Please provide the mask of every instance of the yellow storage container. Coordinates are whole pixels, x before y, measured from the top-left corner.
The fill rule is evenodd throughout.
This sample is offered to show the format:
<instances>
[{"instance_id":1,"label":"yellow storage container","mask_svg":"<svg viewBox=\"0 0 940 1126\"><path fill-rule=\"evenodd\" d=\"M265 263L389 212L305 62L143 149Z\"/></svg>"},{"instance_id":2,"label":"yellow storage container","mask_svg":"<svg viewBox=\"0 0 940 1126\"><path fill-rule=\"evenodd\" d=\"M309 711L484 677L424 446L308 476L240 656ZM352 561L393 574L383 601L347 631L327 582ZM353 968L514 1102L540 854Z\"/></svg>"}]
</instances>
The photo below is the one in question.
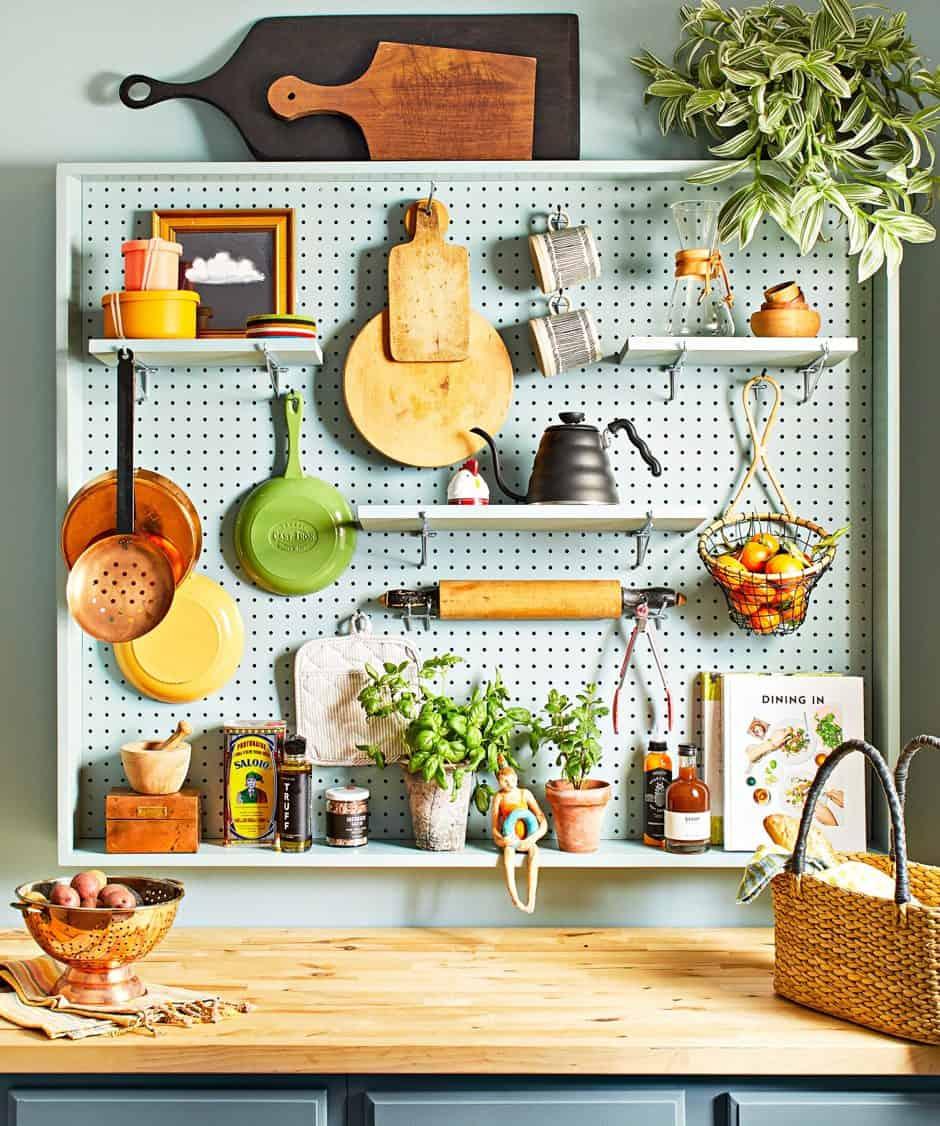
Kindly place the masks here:
<instances>
[{"instance_id":1,"label":"yellow storage container","mask_svg":"<svg viewBox=\"0 0 940 1126\"><path fill-rule=\"evenodd\" d=\"M152 290L148 291L131 291L105 294L101 301L104 311L104 337L110 339L190 339L196 337L196 311L200 299L198 293L188 290Z\"/></svg>"}]
</instances>

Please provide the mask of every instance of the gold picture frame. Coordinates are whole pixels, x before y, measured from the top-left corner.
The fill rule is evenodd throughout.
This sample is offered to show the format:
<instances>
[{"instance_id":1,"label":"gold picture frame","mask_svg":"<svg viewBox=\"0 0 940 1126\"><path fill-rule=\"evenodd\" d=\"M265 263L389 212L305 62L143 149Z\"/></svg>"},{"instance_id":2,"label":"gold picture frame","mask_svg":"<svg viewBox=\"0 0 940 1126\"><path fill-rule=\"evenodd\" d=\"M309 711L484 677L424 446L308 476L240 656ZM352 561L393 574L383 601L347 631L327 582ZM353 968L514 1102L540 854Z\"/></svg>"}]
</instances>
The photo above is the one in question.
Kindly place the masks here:
<instances>
[{"instance_id":1,"label":"gold picture frame","mask_svg":"<svg viewBox=\"0 0 940 1126\"><path fill-rule=\"evenodd\" d=\"M183 245L180 285L200 293L200 305L212 309L216 326L200 330L200 337L231 338L245 336L244 315L268 313L289 314L294 313L294 209L156 210L152 212L152 235ZM186 271L196 276L184 278Z\"/></svg>"}]
</instances>

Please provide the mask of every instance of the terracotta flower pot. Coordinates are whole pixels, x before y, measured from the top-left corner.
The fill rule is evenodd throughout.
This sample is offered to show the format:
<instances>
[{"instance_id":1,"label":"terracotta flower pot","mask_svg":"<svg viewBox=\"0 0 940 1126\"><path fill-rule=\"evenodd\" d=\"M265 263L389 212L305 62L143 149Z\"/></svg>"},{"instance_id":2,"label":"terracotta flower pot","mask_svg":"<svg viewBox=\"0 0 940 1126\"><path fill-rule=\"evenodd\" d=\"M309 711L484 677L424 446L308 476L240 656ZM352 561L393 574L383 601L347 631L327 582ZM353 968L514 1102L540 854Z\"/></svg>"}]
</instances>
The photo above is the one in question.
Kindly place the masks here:
<instances>
[{"instance_id":1,"label":"terracotta flower pot","mask_svg":"<svg viewBox=\"0 0 940 1126\"><path fill-rule=\"evenodd\" d=\"M605 811L611 795L610 783L588 778L578 790L568 780L550 780L546 785L546 797L552 810L554 827L559 847L562 851L577 852L594 852L599 848L601 830Z\"/></svg>"},{"instance_id":2,"label":"terracotta flower pot","mask_svg":"<svg viewBox=\"0 0 940 1126\"><path fill-rule=\"evenodd\" d=\"M450 787L444 791L434 782L425 782L422 776L410 773L403 764L416 847L432 851L459 851L465 847L470 800L474 787L473 774L466 773L454 799Z\"/></svg>"}]
</instances>

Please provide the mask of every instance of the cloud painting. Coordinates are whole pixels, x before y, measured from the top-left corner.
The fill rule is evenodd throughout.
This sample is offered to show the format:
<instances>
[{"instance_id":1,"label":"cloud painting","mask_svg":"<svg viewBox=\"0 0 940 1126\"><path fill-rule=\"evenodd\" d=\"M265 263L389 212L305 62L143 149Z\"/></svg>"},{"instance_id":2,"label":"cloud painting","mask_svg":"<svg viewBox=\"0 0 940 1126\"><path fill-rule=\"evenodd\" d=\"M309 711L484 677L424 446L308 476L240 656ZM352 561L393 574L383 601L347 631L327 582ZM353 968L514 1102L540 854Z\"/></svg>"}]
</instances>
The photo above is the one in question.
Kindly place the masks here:
<instances>
[{"instance_id":1,"label":"cloud painting","mask_svg":"<svg viewBox=\"0 0 940 1126\"><path fill-rule=\"evenodd\" d=\"M220 250L209 258L195 257L191 265L185 271L186 280L195 285L225 285L258 283L265 281L266 275L258 269L250 258L234 259L228 250Z\"/></svg>"}]
</instances>

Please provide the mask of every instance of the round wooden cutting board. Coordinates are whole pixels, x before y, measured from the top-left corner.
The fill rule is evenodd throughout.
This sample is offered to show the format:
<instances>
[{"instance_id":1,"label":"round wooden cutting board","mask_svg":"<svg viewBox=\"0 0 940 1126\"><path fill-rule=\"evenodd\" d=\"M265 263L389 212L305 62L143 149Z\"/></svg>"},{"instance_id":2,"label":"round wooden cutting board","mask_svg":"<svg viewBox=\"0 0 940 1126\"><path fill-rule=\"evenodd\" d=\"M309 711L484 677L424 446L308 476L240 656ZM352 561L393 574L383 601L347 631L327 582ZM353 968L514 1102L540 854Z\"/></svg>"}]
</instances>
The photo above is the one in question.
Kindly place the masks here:
<instances>
[{"instance_id":1,"label":"round wooden cutting board","mask_svg":"<svg viewBox=\"0 0 940 1126\"><path fill-rule=\"evenodd\" d=\"M512 398L513 372L510 356L499 334L481 314L471 310L468 359L454 362L395 362L390 355L388 310L384 310L365 325L350 348L345 365L344 392L347 409L359 432L375 449L396 462L419 467L443 467L463 461L482 448L482 441L468 430L476 425L493 433L498 432L508 413Z\"/></svg>"}]
</instances>

